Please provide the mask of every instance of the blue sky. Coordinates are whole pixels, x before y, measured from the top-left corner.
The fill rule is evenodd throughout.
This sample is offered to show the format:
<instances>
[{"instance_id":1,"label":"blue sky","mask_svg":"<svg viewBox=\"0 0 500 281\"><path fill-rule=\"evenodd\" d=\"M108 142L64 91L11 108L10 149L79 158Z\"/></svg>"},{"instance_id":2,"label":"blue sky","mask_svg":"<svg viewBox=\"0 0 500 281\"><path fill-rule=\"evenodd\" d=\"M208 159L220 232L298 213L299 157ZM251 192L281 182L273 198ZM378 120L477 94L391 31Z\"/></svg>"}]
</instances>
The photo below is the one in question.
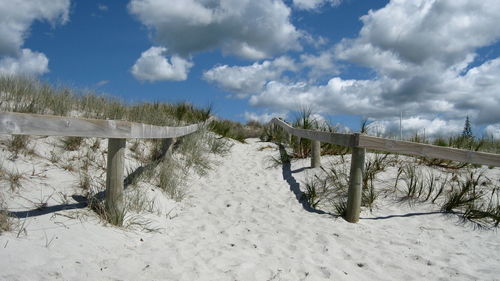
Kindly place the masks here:
<instances>
[{"instance_id":1,"label":"blue sky","mask_svg":"<svg viewBox=\"0 0 500 281\"><path fill-rule=\"evenodd\" d=\"M260 0L132 0L128 1L22 0L0 0L0 73L34 75L55 84L61 84L80 89L90 89L119 97L128 102L153 101L177 102L186 101L202 106L212 103L219 117L242 121L252 119L266 121L275 116L293 117L296 110L302 107L314 108L317 119L327 119L356 130L362 118L373 120L373 133L392 134L398 131L400 113L403 112L403 128L406 134L446 135L460 133L466 116L470 116L476 135L488 134L500 138L500 43L500 12L500 1L430 0L403 1L399 0Z\"/></svg>"}]
</instances>

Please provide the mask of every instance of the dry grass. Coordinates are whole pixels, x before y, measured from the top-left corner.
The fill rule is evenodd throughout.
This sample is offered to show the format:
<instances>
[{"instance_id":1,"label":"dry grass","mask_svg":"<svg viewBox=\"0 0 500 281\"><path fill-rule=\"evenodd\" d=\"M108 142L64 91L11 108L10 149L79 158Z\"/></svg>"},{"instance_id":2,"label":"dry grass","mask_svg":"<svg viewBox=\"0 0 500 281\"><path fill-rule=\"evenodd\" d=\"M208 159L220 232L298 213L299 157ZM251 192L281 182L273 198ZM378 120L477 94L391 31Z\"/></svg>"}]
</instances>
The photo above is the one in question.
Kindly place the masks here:
<instances>
[{"instance_id":1,"label":"dry grass","mask_svg":"<svg viewBox=\"0 0 500 281\"><path fill-rule=\"evenodd\" d=\"M5 205L4 197L0 195L0 234L4 232L8 232L14 230L16 226L16 223L14 218L12 218L6 208L6 203Z\"/></svg>"},{"instance_id":2,"label":"dry grass","mask_svg":"<svg viewBox=\"0 0 500 281\"><path fill-rule=\"evenodd\" d=\"M5 171L5 177L8 182L9 182L11 191L13 192L22 187L22 183L21 181L25 179L25 175L17 170L13 171Z\"/></svg>"},{"instance_id":3,"label":"dry grass","mask_svg":"<svg viewBox=\"0 0 500 281\"><path fill-rule=\"evenodd\" d=\"M79 149L83 143L83 140L85 140L81 137L67 137L62 140L63 144L63 148L68 151L75 151Z\"/></svg>"}]
</instances>

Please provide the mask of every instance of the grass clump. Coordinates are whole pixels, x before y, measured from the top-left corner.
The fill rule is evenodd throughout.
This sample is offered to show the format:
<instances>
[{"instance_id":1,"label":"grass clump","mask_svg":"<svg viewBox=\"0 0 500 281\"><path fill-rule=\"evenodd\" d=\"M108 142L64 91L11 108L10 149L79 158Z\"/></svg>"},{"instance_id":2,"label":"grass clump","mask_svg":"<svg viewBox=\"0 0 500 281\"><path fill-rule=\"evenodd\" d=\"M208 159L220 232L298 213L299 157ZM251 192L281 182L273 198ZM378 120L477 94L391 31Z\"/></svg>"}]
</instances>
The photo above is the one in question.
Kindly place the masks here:
<instances>
[{"instance_id":1,"label":"grass clump","mask_svg":"<svg viewBox=\"0 0 500 281\"><path fill-rule=\"evenodd\" d=\"M8 211L2 209L1 211L0 209L0 234L4 232L7 232L13 230L13 220L9 215Z\"/></svg>"},{"instance_id":2,"label":"grass clump","mask_svg":"<svg viewBox=\"0 0 500 281\"><path fill-rule=\"evenodd\" d=\"M8 232L14 230L14 226L15 226L14 220L10 215L6 208L5 202L3 196L0 195L0 234L4 232Z\"/></svg>"},{"instance_id":3,"label":"grass clump","mask_svg":"<svg viewBox=\"0 0 500 281\"><path fill-rule=\"evenodd\" d=\"M166 159L167 160L162 162L157 180L157 186L162 190L172 199L176 201L180 201L186 196L186 191L183 185L186 176L182 174L180 167L178 167L176 162Z\"/></svg>"},{"instance_id":4,"label":"grass clump","mask_svg":"<svg viewBox=\"0 0 500 281\"><path fill-rule=\"evenodd\" d=\"M25 179L25 178L24 174L16 170L17 171L9 171L5 170L5 177L8 182L9 182L11 190L12 191L14 192L22 186L21 181L21 180Z\"/></svg>"},{"instance_id":5,"label":"grass clump","mask_svg":"<svg viewBox=\"0 0 500 281\"><path fill-rule=\"evenodd\" d=\"M329 188L327 180L321 179L315 175L313 179L306 180L304 185L306 190L303 194L301 200L306 200L309 206L315 209L319 206L320 203L330 200L330 196L334 191L330 188Z\"/></svg>"},{"instance_id":6,"label":"grass clump","mask_svg":"<svg viewBox=\"0 0 500 281\"><path fill-rule=\"evenodd\" d=\"M221 136L221 138L230 138L238 141L245 144L245 139L250 138L257 138L261 136L264 126L257 122L253 121L249 122L245 125L241 124L241 123L228 120L215 120L210 124L209 129L213 132Z\"/></svg>"},{"instance_id":7,"label":"grass clump","mask_svg":"<svg viewBox=\"0 0 500 281\"><path fill-rule=\"evenodd\" d=\"M290 138L289 140L289 135L284 129L279 126L272 124L268 124L264 126L263 126L261 135L260 136L261 141L269 142L284 143L288 143L289 145Z\"/></svg>"},{"instance_id":8,"label":"grass clump","mask_svg":"<svg viewBox=\"0 0 500 281\"><path fill-rule=\"evenodd\" d=\"M192 134L182 137L181 142L179 149L179 152L183 155L185 167L188 169L192 169L198 174L204 176L210 168L211 161L208 157L209 148L205 142L203 141L210 138L206 131L202 129Z\"/></svg>"},{"instance_id":9,"label":"grass clump","mask_svg":"<svg viewBox=\"0 0 500 281\"><path fill-rule=\"evenodd\" d=\"M33 149L29 147L30 141L30 137L26 135L12 135L6 144L7 148L12 154L9 158L14 159L18 157L19 153L30 154L34 154L34 153Z\"/></svg>"},{"instance_id":10,"label":"grass clump","mask_svg":"<svg viewBox=\"0 0 500 281\"><path fill-rule=\"evenodd\" d=\"M362 199L361 206L369 207L372 212L375 201L379 197L380 192L375 189L374 183L376 180L378 174L386 170L387 167L395 163L389 158L390 154L387 153L383 154L376 153L372 155L374 156L368 158L365 162L364 170L362 180Z\"/></svg>"},{"instance_id":11,"label":"grass clump","mask_svg":"<svg viewBox=\"0 0 500 281\"><path fill-rule=\"evenodd\" d=\"M84 140L82 137L67 137L63 139L63 148L68 151L74 151L78 150L81 146L83 144Z\"/></svg>"},{"instance_id":12,"label":"grass clump","mask_svg":"<svg viewBox=\"0 0 500 281\"><path fill-rule=\"evenodd\" d=\"M294 128L297 128L309 130L314 130L319 128L319 124L317 120L313 118L312 109L302 109L299 113L293 125ZM309 156L311 151L311 140L307 139L297 138L292 138L291 146L294 153L294 157L299 158L305 158Z\"/></svg>"},{"instance_id":13,"label":"grass clump","mask_svg":"<svg viewBox=\"0 0 500 281\"><path fill-rule=\"evenodd\" d=\"M230 142L225 139L220 139L213 136L207 139L207 143L209 148L209 151L214 154L220 155L224 155L228 154L231 149L232 145Z\"/></svg>"},{"instance_id":14,"label":"grass clump","mask_svg":"<svg viewBox=\"0 0 500 281\"><path fill-rule=\"evenodd\" d=\"M468 221L474 223L475 226L480 228L493 227L498 227L500 220L500 207L498 199L498 187L493 187L487 201L483 198L488 196L488 195L484 188L490 186L491 182L485 178L483 172L478 172L470 171L464 178L456 178L455 183L458 187L450 192L447 196L441 208L445 212L454 212L459 214L464 222Z\"/></svg>"}]
</instances>

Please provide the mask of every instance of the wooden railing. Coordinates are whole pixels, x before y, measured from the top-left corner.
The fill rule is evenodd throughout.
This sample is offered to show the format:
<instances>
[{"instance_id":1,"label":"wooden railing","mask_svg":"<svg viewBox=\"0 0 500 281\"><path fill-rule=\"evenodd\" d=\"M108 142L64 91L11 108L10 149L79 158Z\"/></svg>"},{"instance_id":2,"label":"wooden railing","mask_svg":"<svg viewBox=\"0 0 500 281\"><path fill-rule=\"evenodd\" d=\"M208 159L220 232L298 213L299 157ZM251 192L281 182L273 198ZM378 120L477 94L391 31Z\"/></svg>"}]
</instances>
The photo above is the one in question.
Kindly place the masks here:
<instances>
[{"instance_id":1,"label":"wooden railing","mask_svg":"<svg viewBox=\"0 0 500 281\"><path fill-rule=\"evenodd\" d=\"M289 135L312 140L312 147L311 164L312 168L320 166L320 142L328 143L350 147L352 148L352 155L349 186L347 207L346 212L346 220L350 222L357 222L359 219L361 200L362 177L364 166L366 148L381 151L427 157L477 164L495 166L500 167L500 154L495 154L430 145L368 136L357 133L353 134L345 134L308 130L298 128L294 128L280 119L274 118L270 123L282 127Z\"/></svg>"},{"instance_id":2,"label":"wooden railing","mask_svg":"<svg viewBox=\"0 0 500 281\"><path fill-rule=\"evenodd\" d=\"M168 151L175 141L175 138L187 135L195 132L202 126L212 121L212 118L202 123L179 127L156 126L119 120L101 120L32 114L5 112L0 113L0 134L27 135L53 136L92 137L108 138L107 176L106 181L105 203L106 209L111 217L118 218L122 218L124 205L123 200L124 178L124 156L126 144L126 139L134 138L139 139L145 139L160 138L165 139L165 143L168 147L163 148L164 151Z\"/></svg>"},{"instance_id":3,"label":"wooden railing","mask_svg":"<svg viewBox=\"0 0 500 281\"><path fill-rule=\"evenodd\" d=\"M0 114L0 134L55 136L67 136L108 138L108 153L105 204L108 213L112 216L119 217L123 212L124 156L126 144L126 139L133 138L145 139L158 138L165 139L164 151L169 151L176 138L196 132L202 126L212 121L212 118L202 123L179 127L156 126L119 120L105 120L65 117L33 114L4 112ZM283 121L275 118L270 122L281 127L291 135L312 140L312 148L311 167L320 167L320 143L324 142L352 148L352 155L346 216L346 220L350 222L357 222L359 218L361 199L361 189L366 149L420 156L493 166L500 166L500 155L431 145L373 137L360 134L343 134L294 128Z\"/></svg>"}]
</instances>

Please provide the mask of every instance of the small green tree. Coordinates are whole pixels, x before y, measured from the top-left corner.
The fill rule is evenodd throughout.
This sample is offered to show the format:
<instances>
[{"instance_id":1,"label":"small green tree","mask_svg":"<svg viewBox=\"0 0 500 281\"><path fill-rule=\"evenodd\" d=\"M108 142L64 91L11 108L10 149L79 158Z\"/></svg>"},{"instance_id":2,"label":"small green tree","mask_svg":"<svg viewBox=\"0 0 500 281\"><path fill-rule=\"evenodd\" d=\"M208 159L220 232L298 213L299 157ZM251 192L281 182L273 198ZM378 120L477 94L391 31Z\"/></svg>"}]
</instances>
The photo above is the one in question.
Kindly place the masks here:
<instances>
[{"instance_id":1,"label":"small green tree","mask_svg":"<svg viewBox=\"0 0 500 281\"><path fill-rule=\"evenodd\" d=\"M462 133L462 137L465 139L472 139L473 137L471 126L471 124L468 116L466 116L466 118L464 128Z\"/></svg>"}]
</instances>

